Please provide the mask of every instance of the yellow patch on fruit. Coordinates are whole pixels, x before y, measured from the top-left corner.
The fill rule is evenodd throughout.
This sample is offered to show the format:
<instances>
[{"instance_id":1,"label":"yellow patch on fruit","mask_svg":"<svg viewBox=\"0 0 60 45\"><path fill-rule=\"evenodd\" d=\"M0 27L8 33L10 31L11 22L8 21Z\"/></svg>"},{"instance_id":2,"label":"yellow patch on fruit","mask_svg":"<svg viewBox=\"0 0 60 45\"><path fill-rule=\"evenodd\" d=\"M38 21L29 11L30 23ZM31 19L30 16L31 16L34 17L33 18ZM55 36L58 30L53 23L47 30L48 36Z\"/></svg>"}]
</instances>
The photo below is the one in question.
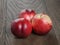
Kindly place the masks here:
<instances>
[{"instance_id":1,"label":"yellow patch on fruit","mask_svg":"<svg viewBox=\"0 0 60 45\"><path fill-rule=\"evenodd\" d=\"M52 22L50 18L47 14L43 13L39 13L41 14L37 14L35 15L33 20L32 19L32 24L35 24L33 23L34 21L34 20L39 19L44 19L44 21L50 24L52 24Z\"/></svg>"},{"instance_id":2,"label":"yellow patch on fruit","mask_svg":"<svg viewBox=\"0 0 60 45\"><path fill-rule=\"evenodd\" d=\"M41 18L41 14L38 14L34 16L34 18L39 19ZM37 17L37 15L38 15L38 16Z\"/></svg>"},{"instance_id":3,"label":"yellow patch on fruit","mask_svg":"<svg viewBox=\"0 0 60 45\"><path fill-rule=\"evenodd\" d=\"M49 16L47 15L42 15L41 18L44 18L48 23L52 24L52 22Z\"/></svg>"}]
</instances>

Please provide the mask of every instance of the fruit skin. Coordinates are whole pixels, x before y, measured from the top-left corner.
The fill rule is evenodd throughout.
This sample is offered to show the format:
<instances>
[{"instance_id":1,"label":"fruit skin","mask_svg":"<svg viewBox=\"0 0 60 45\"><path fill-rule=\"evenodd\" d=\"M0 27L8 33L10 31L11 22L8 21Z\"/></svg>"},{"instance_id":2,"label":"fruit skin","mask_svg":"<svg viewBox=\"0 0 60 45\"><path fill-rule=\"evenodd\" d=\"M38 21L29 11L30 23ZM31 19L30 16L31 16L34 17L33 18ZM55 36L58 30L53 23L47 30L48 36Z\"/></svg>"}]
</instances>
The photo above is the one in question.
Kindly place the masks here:
<instances>
[{"instance_id":1,"label":"fruit skin","mask_svg":"<svg viewBox=\"0 0 60 45\"><path fill-rule=\"evenodd\" d=\"M33 30L36 34L43 35L47 34L52 28L52 22L49 16L46 14L40 13L42 14L39 14L35 15L33 19L32 20Z\"/></svg>"},{"instance_id":2,"label":"fruit skin","mask_svg":"<svg viewBox=\"0 0 60 45\"><path fill-rule=\"evenodd\" d=\"M32 30L32 26L30 22L27 20L23 18L19 18L19 19L14 20L11 25L11 30L12 34L16 36L16 37L23 38L27 37L31 34Z\"/></svg>"},{"instance_id":3,"label":"fruit skin","mask_svg":"<svg viewBox=\"0 0 60 45\"><path fill-rule=\"evenodd\" d=\"M30 9L25 9L20 12L22 13L19 13L19 18L24 18L30 21L31 21L34 15L36 14L34 10Z\"/></svg>"}]
</instances>

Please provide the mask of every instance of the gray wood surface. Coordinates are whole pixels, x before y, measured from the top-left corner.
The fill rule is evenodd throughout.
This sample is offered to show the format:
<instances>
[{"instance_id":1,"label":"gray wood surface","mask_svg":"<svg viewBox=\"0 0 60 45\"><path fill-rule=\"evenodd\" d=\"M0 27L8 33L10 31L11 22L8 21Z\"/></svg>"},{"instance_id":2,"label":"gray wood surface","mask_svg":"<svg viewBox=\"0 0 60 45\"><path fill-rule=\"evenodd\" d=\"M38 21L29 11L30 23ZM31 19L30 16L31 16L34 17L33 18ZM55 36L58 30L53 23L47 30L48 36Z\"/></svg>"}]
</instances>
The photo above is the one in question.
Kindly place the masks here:
<instances>
[{"instance_id":1,"label":"gray wood surface","mask_svg":"<svg viewBox=\"0 0 60 45\"><path fill-rule=\"evenodd\" d=\"M0 45L4 45L4 36L3 31L4 33L3 29L4 31L4 22L3 11L3 2L4 1L0 0Z\"/></svg>"},{"instance_id":2,"label":"gray wood surface","mask_svg":"<svg viewBox=\"0 0 60 45\"><path fill-rule=\"evenodd\" d=\"M58 0L0 0L0 45L60 45L60 1ZM51 31L46 35L44 36L40 36L33 34L31 34L28 38L24 39L15 38L13 34L11 32L11 27L10 29L11 25L10 25L12 21L18 17L18 13L23 9L30 9L28 8L33 9L38 13L45 12L48 14L49 14L49 15L51 18L53 22L53 27Z\"/></svg>"},{"instance_id":3,"label":"gray wood surface","mask_svg":"<svg viewBox=\"0 0 60 45\"><path fill-rule=\"evenodd\" d=\"M48 11L51 16L50 17L52 18L53 22L53 27L58 41L59 45L60 45L60 0L51 0L49 1L47 0L46 3Z\"/></svg>"}]
</instances>

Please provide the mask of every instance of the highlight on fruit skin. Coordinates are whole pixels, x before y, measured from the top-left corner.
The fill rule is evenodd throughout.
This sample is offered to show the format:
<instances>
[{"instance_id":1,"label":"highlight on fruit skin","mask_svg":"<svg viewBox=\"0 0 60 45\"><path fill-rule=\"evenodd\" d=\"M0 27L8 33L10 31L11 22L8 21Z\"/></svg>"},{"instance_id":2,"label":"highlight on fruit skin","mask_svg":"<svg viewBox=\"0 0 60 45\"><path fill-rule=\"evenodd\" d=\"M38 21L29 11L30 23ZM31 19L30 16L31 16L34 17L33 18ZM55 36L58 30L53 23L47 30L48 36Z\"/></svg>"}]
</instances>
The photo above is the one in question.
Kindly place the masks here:
<instances>
[{"instance_id":1,"label":"highlight on fruit skin","mask_svg":"<svg viewBox=\"0 0 60 45\"><path fill-rule=\"evenodd\" d=\"M42 13L38 14L37 14L33 17L32 22L33 30L36 34L43 35L47 34L49 31L50 33L50 31L52 28L52 21L50 17L49 18L48 14Z\"/></svg>"},{"instance_id":2,"label":"highlight on fruit skin","mask_svg":"<svg viewBox=\"0 0 60 45\"><path fill-rule=\"evenodd\" d=\"M13 21L11 24L11 31L14 36L20 38L25 38L29 36L30 35L31 35L32 30L32 26L30 22L27 20L23 18L19 18L14 20Z\"/></svg>"},{"instance_id":3,"label":"highlight on fruit skin","mask_svg":"<svg viewBox=\"0 0 60 45\"><path fill-rule=\"evenodd\" d=\"M30 21L31 21L33 17L36 13L33 9L25 9L21 10L21 12L19 14L19 18L24 18Z\"/></svg>"}]
</instances>

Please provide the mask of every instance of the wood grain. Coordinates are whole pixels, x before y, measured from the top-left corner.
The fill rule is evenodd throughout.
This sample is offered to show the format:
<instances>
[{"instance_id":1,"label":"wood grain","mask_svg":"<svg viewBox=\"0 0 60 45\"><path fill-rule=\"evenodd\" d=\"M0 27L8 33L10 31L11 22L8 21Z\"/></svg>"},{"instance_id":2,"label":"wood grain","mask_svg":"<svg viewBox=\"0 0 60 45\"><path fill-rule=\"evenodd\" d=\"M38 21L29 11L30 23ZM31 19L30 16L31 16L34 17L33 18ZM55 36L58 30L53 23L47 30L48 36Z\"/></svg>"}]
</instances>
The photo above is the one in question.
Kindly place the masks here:
<instances>
[{"instance_id":1,"label":"wood grain","mask_svg":"<svg viewBox=\"0 0 60 45\"><path fill-rule=\"evenodd\" d=\"M4 29L4 21L3 17L4 19L3 14L3 0L0 0L0 45L4 45L4 36L3 31L4 33L3 29L4 31L3 27Z\"/></svg>"},{"instance_id":2,"label":"wood grain","mask_svg":"<svg viewBox=\"0 0 60 45\"><path fill-rule=\"evenodd\" d=\"M48 0L45 2L47 2L46 4L47 6L47 10L48 8L49 13L51 16L50 17L52 18L53 22L53 27L58 41L59 45L60 45L60 2L59 4L60 0L54 0L56 1L52 0L51 0L48 2Z\"/></svg>"},{"instance_id":3,"label":"wood grain","mask_svg":"<svg viewBox=\"0 0 60 45\"><path fill-rule=\"evenodd\" d=\"M0 26L0 28L1 30L0 30L0 45L60 45L59 43L60 43L60 36L59 35L60 35L60 28L59 28L60 27L60 17L59 17L60 15L59 14L60 14L60 6L59 5L60 5L59 0L45 0L45 1L44 0L3 0L3 1L1 1L3 3L0 5L0 9L1 11L0 11L0 14L1 16L0 16L0 19L1 21L0 21L0 25L2 25L2 26ZM36 35L34 34L33 33L28 37L26 39L19 39L19 38L15 38L11 32L11 22L18 17L18 14L22 9L29 9L29 8L35 10L37 13L45 12L45 13L49 14L50 17L50 16L53 22L53 27L52 30L47 35L44 35L44 36L39 36L39 35ZM3 8L3 11L1 10L1 8ZM3 5L2 7L1 5ZM3 12L3 13L2 12Z\"/></svg>"}]
</instances>

